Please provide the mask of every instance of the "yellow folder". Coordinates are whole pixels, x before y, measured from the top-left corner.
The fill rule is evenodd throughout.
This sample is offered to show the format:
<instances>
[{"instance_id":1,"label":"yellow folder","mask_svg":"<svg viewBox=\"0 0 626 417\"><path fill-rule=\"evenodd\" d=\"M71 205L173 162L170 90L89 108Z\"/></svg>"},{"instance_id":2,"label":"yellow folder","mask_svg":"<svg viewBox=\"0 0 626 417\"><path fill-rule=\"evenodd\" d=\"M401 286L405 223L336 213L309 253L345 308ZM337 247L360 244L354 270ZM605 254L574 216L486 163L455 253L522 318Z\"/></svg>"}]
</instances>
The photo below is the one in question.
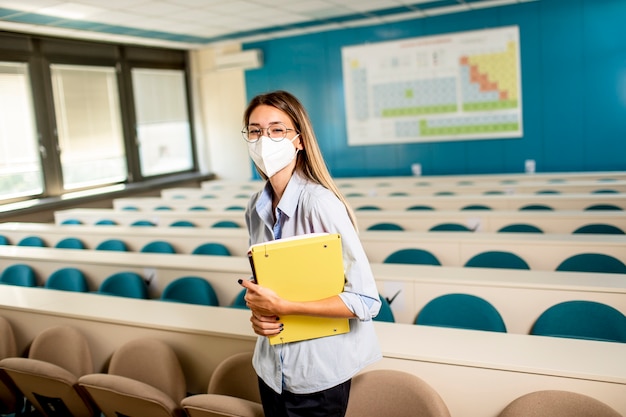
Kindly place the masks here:
<instances>
[{"instance_id":1,"label":"yellow folder","mask_svg":"<svg viewBox=\"0 0 626 417\"><path fill-rule=\"evenodd\" d=\"M254 277L259 285L272 289L282 298L292 301L312 301L326 298L342 293L345 281L340 234L314 233L271 241L251 246L248 253ZM284 326L282 333L269 337L271 345L335 335L349 332L349 318L331 318L297 315L279 317Z\"/></svg>"}]
</instances>

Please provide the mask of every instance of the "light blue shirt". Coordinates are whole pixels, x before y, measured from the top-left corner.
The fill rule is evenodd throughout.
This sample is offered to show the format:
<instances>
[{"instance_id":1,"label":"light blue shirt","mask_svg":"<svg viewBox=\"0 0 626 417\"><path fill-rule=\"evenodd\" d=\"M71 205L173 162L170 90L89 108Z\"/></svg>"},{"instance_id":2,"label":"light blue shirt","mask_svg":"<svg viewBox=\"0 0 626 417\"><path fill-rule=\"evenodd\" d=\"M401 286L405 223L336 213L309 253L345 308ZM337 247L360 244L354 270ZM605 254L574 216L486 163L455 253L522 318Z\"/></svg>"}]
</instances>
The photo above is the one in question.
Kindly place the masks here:
<instances>
[{"instance_id":1,"label":"light blue shirt","mask_svg":"<svg viewBox=\"0 0 626 417\"><path fill-rule=\"evenodd\" d=\"M271 345L266 337L258 337L252 362L256 372L270 388L279 393L284 389L293 393L304 394L321 391L345 382L366 366L382 358L372 319L377 315L381 305L375 281L366 255L344 205L331 191L302 177L296 172L292 176L276 209L276 224L272 210L272 189L268 181L264 189L252 196L246 211L246 218L251 244L310 233L340 233L342 240L343 260L346 277L346 283L340 297L357 318L350 319L350 333L292 343Z\"/></svg>"}]
</instances>

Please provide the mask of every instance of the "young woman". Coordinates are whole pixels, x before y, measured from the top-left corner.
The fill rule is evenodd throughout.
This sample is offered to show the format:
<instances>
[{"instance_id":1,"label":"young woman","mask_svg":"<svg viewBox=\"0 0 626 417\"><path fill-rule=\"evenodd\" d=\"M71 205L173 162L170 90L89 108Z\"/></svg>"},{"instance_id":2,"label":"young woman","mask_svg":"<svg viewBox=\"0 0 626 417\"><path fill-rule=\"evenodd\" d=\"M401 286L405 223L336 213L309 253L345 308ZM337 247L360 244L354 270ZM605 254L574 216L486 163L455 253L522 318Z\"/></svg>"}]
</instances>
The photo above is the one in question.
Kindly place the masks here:
<instances>
[{"instance_id":1,"label":"young woman","mask_svg":"<svg viewBox=\"0 0 626 417\"><path fill-rule=\"evenodd\" d=\"M372 321L380 309L380 301L369 263L358 237L354 213L332 180L322 156L306 110L294 96L284 90L256 96L249 104L243 116L244 128L242 133L249 146L249 154L261 176L267 181L264 189L252 196L246 211L246 219L251 244L304 234L322 232L339 233L342 239L343 259L346 280L343 292L336 296L311 302L295 302L278 297L275 292L249 281L239 281L247 289L245 299L252 313L251 318L252 327L259 336L254 353L253 364L258 376L264 411L267 417L282 416L323 417L344 416L349 396L351 378L364 367L380 359L381 355ZM282 328L280 317L293 314L329 317L350 318L350 332L343 334L297 342L270 345L267 336L278 334Z\"/></svg>"}]
</instances>

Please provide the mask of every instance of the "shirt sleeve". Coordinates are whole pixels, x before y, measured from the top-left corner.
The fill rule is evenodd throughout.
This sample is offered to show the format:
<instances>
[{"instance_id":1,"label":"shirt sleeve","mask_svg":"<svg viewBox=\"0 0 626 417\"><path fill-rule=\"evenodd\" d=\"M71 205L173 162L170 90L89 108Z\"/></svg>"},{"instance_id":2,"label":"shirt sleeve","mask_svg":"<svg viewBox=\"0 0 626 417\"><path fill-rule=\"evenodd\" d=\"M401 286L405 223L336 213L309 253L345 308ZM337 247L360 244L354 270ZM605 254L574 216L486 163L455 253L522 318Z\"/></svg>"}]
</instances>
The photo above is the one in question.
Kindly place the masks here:
<instances>
[{"instance_id":1,"label":"shirt sleeve","mask_svg":"<svg viewBox=\"0 0 626 417\"><path fill-rule=\"evenodd\" d=\"M312 198L302 206L310 208L309 217L311 229L316 232L340 233L342 242L343 260L346 280L343 293L339 295L346 305L355 315L359 320L368 321L377 315L381 307L381 303L376 285L370 265L357 233L342 202L329 190Z\"/></svg>"}]
</instances>

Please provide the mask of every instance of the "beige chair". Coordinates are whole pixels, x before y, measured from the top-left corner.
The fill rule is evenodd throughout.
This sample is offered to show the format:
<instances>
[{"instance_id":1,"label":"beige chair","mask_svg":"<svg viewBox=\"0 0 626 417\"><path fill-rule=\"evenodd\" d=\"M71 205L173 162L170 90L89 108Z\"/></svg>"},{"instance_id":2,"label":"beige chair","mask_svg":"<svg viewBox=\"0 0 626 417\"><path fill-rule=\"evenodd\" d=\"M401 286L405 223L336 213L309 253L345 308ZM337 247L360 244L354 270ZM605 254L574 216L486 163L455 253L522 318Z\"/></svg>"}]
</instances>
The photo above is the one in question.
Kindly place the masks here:
<instances>
[{"instance_id":1,"label":"beige chair","mask_svg":"<svg viewBox=\"0 0 626 417\"><path fill-rule=\"evenodd\" d=\"M97 373L83 376L79 380L79 385L84 388L106 417L117 417L121 416L134 417L184 417L184 412L179 404L186 394L186 381L179 360L171 347L162 341L149 338L141 338L129 342L120 347L113 353L107 373Z\"/></svg>"},{"instance_id":2,"label":"beige chair","mask_svg":"<svg viewBox=\"0 0 626 417\"><path fill-rule=\"evenodd\" d=\"M46 329L34 338L29 351L28 358L16 357L0 360L0 367L11 379L35 409L45 416L71 415L77 417L90 417L98 415L97 410L77 383L80 376L93 372L93 362L90 347L85 337L77 329L67 326L57 326Z\"/></svg>"},{"instance_id":3,"label":"beige chair","mask_svg":"<svg viewBox=\"0 0 626 417\"><path fill-rule=\"evenodd\" d=\"M264 415L259 392L257 376L252 366L252 352L233 354L220 363L212 374L206 394L193 395L182 400L182 405L187 414L191 417L220 417L224 416L241 417L263 417Z\"/></svg>"},{"instance_id":4,"label":"beige chair","mask_svg":"<svg viewBox=\"0 0 626 417\"><path fill-rule=\"evenodd\" d=\"M406 417L450 417L449 410L440 395L429 385L417 376L402 371L386 369L381 369L362 372L353 377L346 417L378 417L383 416Z\"/></svg>"},{"instance_id":5,"label":"beige chair","mask_svg":"<svg viewBox=\"0 0 626 417\"><path fill-rule=\"evenodd\" d=\"M497 417L541 417L545 416L556 417L622 417L620 413L610 407L606 404L596 399L583 394L573 392L556 390L544 390L526 394L514 400L505 407Z\"/></svg>"},{"instance_id":6,"label":"beige chair","mask_svg":"<svg viewBox=\"0 0 626 417\"><path fill-rule=\"evenodd\" d=\"M0 370L0 414L10 414L16 411L21 399L22 395L6 373ZM6 318L0 316L0 359L8 358L17 356L17 346L12 326Z\"/></svg>"}]
</instances>

